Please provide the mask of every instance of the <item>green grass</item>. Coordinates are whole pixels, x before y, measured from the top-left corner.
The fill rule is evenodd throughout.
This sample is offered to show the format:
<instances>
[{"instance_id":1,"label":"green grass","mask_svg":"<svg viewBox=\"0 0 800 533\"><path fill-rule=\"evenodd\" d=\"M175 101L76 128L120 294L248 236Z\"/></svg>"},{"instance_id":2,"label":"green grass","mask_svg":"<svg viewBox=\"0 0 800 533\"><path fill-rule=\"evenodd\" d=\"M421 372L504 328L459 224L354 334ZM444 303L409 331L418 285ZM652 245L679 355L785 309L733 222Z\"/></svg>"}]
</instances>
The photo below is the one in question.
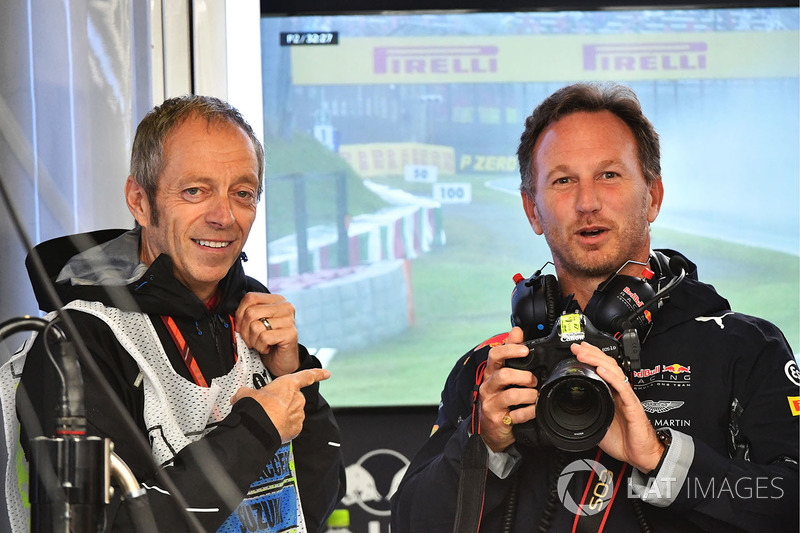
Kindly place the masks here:
<instances>
[{"instance_id":1,"label":"green grass","mask_svg":"<svg viewBox=\"0 0 800 533\"><path fill-rule=\"evenodd\" d=\"M295 203L294 183L282 177L291 174L304 175L306 192L305 205L309 226L324 224L336 225L336 181L328 176L333 173L344 172L347 183L347 212L349 216L375 212L387 205L383 200L362 185L361 179L340 156L324 147L313 138L306 135L298 134L288 141L278 137L265 138L266 151L265 194L267 210L269 241L296 233L294 213Z\"/></svg>"},{"instance_id":2,"label":"green grass","mask_svg":"<svg viewBox=\"0 0 800 533\"><path fill-rule=\"evenodd\" d=\"M444 205L442 214L448 243L411 262L416 323L401 335L365 349L339 353L328 366L334 376L322 386L324 394L332 406L437 404L441 387L455 360L474 346L495 334L509 330L511 278L517 271L527 276L543 265L550 255L543 238L533 234L524 215L519 197L488 189L482 184L493 177L459 177L447 180L473 183L473 203L469 205ZM800 286L800 263L797 256L661 229L656 224L652 230L653 246L680 250L699 266L700 279L715 286L737 311L764 317L780 326L796 354L800 345ZM392 183L422 195L430 195L430 185L403 184L400 177Z\"/></svg>"}]
</instances>

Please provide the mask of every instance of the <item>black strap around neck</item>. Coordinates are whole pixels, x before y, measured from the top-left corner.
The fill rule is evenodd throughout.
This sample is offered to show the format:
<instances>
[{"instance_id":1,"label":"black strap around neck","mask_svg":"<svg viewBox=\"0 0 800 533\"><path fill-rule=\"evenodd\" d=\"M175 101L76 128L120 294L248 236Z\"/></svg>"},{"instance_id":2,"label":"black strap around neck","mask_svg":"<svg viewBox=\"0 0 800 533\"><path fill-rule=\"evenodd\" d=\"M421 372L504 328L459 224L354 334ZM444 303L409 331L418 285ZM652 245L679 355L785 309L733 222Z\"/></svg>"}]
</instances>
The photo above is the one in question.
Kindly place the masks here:
<instances>
[{"instance_id":1,"label":"black strap around neck","mask_svg":"<svg viewBox=\"0 0 800 533\"><path fill-rule=\"evenodd\" d=\"M482 438L477 434L473 434L469 438L462 453L456 514L453 533L475 533L479 532L482 514L488 465L488 452Z\"/></svg>"}]
</instances>

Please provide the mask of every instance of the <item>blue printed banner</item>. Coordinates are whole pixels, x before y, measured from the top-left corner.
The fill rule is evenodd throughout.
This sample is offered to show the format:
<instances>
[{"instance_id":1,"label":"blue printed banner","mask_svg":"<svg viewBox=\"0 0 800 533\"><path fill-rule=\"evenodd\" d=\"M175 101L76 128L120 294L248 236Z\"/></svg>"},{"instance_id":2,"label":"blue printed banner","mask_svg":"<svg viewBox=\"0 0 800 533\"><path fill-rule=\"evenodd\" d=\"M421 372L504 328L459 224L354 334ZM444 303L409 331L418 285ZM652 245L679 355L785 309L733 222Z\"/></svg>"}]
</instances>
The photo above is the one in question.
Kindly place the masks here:
<instances>
[{"instance_id":1,"label":"blue printed banner","mask_svg":"<svg viewBox=\"0 0 800 533\"><path fill-rule=\"evenodd\" d=\"M217 533L267 532L271 533L293 531L298 528L298 496L291 452L289 445L285 445L278 450L273 459L263 470L259 479L252 484L247 496L219 529Z\"/></svg>"}]
</instances>

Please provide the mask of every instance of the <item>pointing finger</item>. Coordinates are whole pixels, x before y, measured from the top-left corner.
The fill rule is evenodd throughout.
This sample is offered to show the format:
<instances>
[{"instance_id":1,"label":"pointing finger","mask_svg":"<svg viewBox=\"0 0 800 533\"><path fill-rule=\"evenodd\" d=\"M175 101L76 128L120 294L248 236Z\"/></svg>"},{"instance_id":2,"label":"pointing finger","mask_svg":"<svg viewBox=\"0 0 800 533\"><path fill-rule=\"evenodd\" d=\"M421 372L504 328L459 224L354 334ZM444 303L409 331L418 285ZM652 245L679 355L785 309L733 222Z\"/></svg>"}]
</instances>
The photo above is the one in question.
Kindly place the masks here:
<instances>
[{"instance_id":1,"label":"pointing finger","mask_svg":"<svg viewBox=\"0 0 800 533\"><path fill-rule=\"evenodd\" d=\"M328 379L331 374L328 370L320 368L313 368L300 371L290 375L298 386L299 388L303 388L317 382Z\"/></svg>"}]
</instances>

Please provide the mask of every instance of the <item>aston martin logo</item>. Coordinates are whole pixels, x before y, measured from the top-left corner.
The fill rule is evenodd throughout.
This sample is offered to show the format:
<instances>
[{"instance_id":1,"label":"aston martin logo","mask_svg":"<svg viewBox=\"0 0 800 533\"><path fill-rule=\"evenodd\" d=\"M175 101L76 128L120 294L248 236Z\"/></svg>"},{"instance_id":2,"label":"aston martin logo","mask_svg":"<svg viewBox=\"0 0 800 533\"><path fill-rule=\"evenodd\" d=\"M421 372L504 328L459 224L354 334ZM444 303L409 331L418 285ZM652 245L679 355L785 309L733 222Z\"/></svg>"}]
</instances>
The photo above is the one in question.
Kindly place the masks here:
<instances>
[{"instance_id":1,"label":"aston martin logo","mask_svg":"<svg viewBox=\"0 0 800 533\"><path fill-rule=\"evenodd\" d=\"M651 400L643 400L641 403L645 411L649 413L656 413L661 414L680 407L685 403L682 401L677 401L661 400L657 401Z\"/></svg>"}]
</instances>

